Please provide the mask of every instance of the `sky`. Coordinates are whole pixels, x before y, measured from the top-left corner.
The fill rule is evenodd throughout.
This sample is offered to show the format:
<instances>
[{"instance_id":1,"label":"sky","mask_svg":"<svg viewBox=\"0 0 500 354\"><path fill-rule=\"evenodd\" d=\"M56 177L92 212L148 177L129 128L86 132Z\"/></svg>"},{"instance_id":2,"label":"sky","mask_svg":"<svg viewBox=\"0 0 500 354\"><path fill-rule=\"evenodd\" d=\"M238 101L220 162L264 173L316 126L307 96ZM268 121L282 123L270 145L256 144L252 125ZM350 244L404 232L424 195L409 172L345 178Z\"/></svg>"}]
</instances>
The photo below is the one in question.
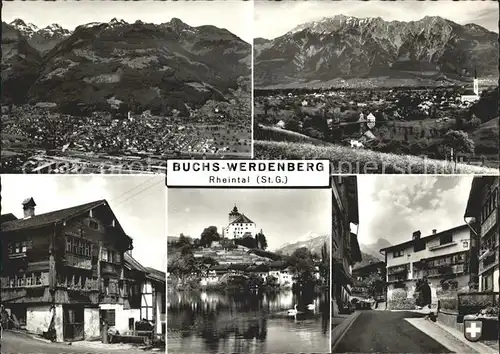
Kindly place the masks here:
<instances>
[{"instance_id":1,"label":"sky","mask_svg":"<svg viewBox=\"0 0 500 354\"><path fill-rule=\"evenodd\" d=\"M255 1L254 22L254 38L260 38L272 39L282 35L299 25L307 22L320 20L325 17L332 17L340 14L362 18L369 17L380 17L386 20L411 21L418 20L426 16L440 16L460 24L475 23L498 33L499 6L496 1L461 1L457 2L448 0L430 1L363 1L349 0L341 1L318 0L314 1L286 1L282 2L266 1Z\"/></svg>"},{"instance_id":2,"label":"sky","mask_svg":"<svg viewBox=\"0 0 500 354\"><path fill-rule=\"evenodd\" d=\"M465 224L463 219L473 177L469 176L423 176L386 175L382 176L370 175L359 175L358 180L358 197L360 224L359 223L358 239L360 243L365 244L375 243L379 238L384 238L393 245L411 240L412 233L418 230L422 231L422 237L430 235L435 228L438 232Z\"/></svg>"},{"instance_id":3,"label":"sky","mask_svg":"<svg viewBox=\"0 0 500 354\"><path fill-rule=\"evenodd\" d=\"M284 244L306 239L310 236L331 235L331 190L326 189L170 189L167 191L168 207L168 236L178 236L182 233L191 237L199 238L203 230L209 226L216 226L220 234L223 226L227 226L229 213L236 203L239 212L244 214L256 224L257 230L262 229L267 241L270 250L275 250Z\"/></svg>"},{"instance_id":4,"label":"sky","mask_svg":"<svg viewBox=\"0 0 500 354\"><path fill-rule=\"evenodd\" d=\"M22 201L26 198L33 197L36 204L35 215L71 207L102 199L106 199L125 232L133 238L133 245L132 256L144 266L166 271L166 258L165 227L166 206L164 176L70 176L32 175L1 175L1 200L2 214L12 213L19 218L23 217Z\"/></svg>"},{"instance_id":5,"label":"sky","mask_svg":"<svg viewBox=\"0 0 500 354\"><path fill-rule=\"evenodd\" d=\"M9 1L3 2L2 15L2 21L9 23L18 18L22 19L26 23L32 23L41 28L56 23L65 28L71 30L80 25L92 22L109 22L112 18L122 19L130 23L140 20L147 23L164 23L175 17L192 26L211 25L226 29L251 44L253 37L251 29L253 20L252 11L252 3L248 1L233 0L223 1L102 1L81 0L83 1Z\"/></svg>"}]
</instances>

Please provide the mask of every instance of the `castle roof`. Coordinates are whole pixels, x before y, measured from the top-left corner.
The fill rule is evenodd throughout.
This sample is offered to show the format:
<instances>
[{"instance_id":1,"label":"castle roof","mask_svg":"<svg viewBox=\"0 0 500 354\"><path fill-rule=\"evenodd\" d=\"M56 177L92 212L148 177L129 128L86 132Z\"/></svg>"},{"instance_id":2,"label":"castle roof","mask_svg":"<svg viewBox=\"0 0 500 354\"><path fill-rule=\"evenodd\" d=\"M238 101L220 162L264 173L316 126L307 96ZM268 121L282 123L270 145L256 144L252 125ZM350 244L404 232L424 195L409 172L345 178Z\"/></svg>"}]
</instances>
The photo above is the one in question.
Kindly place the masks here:
<instances>
[{"instance_id":1,"label":"castle roof","mask_svg":"<svg viewBox=\"0 0 500 354\"><path fill-rule=\"evenodd\" d=\"M241 223L255 223L252 221L247 217L243 214L240 214L235 220L230 223L230 224Z\"/></svg>"}]
</instances>

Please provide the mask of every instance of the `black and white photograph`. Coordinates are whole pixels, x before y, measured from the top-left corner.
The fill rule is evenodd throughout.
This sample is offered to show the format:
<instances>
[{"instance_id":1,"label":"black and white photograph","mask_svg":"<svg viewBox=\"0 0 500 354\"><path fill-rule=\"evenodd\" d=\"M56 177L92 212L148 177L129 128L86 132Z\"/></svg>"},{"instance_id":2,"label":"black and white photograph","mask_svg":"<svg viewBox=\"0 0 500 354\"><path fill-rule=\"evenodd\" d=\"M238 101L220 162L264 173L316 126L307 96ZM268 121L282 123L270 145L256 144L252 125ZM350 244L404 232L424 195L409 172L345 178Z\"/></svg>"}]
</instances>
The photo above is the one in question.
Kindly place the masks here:
<instances>
[{"instance_id":1,"label":"black and white photograph","mask_svg":"<svg viewBox=\"0 0 500 354\"><path fill-rule=\"evenodd\" d=\"M2 4L2 173L68 173L72 174L113 173L162 173L166 170L166 158L250 158L252 146L251 101L251 45L252 3L243 1L45 1L27 2L15 1Z\"/></svg>"},{"instance_id":2,"label":"black and white photograph","mask_svg":"<svg viewBox=\"0 0 500 354\"><path fill-rule=\"evenodd\" d=\"M1 295L2 353L142 353L165 352L166 316L166 261L165 225L166 205L164 180L159 176L99 176L3 175L1 179L2 194L1 237L2 246Z\"/></svg>"},{"instance_id":3,"label":"black and white photograph","mask_svg":"<svg viewBox=\"0 0 500 354\"><path fill-rule=\"evenodd\" d=\"M167 352L172 353L330 353L330 271L331 189L186 189L176 188L167 190L168 205L167 326Z\"/></svg>"},{"instance_id":4,"label":"black and white photograph","mask_svg":"<svg viewBox=\"0 0 500 354\"><path fill-rule=\"evenodd\" d=\"M414 174L497 174L499 165L498 77L499 57L498 31L499 13L498 3L494 1L296 1L289 2L256 1L254 13L254 156L263 159L330 159L335 165L334 173L361 174L367 173Z\"/></svg>"},{"instance_id":5,"label":"black and white photograph","mask_svg":"<svg viewBox=\"0 0 500 354\"><path fill-rule=\"evenodd\" d=\"M366 176L334 177L332 248L332 353L495 353L499 351L499 224L499 178L495 176Z\"/></svg>"}]
</instances>

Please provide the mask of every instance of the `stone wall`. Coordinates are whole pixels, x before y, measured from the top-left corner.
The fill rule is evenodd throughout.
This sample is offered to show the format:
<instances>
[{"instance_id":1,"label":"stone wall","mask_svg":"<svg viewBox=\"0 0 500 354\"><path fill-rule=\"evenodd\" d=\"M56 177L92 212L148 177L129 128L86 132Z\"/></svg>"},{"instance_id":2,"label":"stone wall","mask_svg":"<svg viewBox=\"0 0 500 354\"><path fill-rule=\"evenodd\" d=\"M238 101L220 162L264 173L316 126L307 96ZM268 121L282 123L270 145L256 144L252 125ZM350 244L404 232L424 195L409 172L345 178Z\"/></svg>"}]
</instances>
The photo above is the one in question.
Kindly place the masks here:
<instances>
[{"instance_id":1,"label":"stone wall","mask_svg":"<svg viewBox=\"0 0 500 354\"><path fill-rule=\"evenodd\" d=\"M444 325L455 329L462 333L463 333L464 330L463 323L457 323L458 312L451 311L447 310L440 310L438 313L437 320Z\"/></svg>"}]
</instances>

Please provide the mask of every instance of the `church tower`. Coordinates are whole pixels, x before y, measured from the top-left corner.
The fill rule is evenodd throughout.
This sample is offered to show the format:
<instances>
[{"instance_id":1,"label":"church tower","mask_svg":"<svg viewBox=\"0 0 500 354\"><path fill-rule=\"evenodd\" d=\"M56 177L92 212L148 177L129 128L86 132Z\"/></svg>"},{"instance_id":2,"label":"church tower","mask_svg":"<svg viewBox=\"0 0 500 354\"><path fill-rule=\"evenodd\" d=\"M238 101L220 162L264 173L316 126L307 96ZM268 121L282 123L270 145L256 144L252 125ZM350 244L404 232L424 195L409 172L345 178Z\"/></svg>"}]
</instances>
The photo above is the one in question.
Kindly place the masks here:
<instances>
[{"instance_id":1,"label":"church tower","mask_svg":"<svg viewBox=\"0 0 500 354\"><path fill-rule=\"evenodd\" d=\"M479 96L479 89L477 75L476 69L475 71L473 86L473 90L475 95Z\"/></svg>"},{"instance_id":2,"label":"church tower","mask_svg":"<svg viewBox=\"0 0 500 354\"><path fill-rule=\"evenodd\" d=\"M229 214L229 223L230 223L237 219L240 215L236 206L236 204Z\"/></svg>"}]
</instances>

